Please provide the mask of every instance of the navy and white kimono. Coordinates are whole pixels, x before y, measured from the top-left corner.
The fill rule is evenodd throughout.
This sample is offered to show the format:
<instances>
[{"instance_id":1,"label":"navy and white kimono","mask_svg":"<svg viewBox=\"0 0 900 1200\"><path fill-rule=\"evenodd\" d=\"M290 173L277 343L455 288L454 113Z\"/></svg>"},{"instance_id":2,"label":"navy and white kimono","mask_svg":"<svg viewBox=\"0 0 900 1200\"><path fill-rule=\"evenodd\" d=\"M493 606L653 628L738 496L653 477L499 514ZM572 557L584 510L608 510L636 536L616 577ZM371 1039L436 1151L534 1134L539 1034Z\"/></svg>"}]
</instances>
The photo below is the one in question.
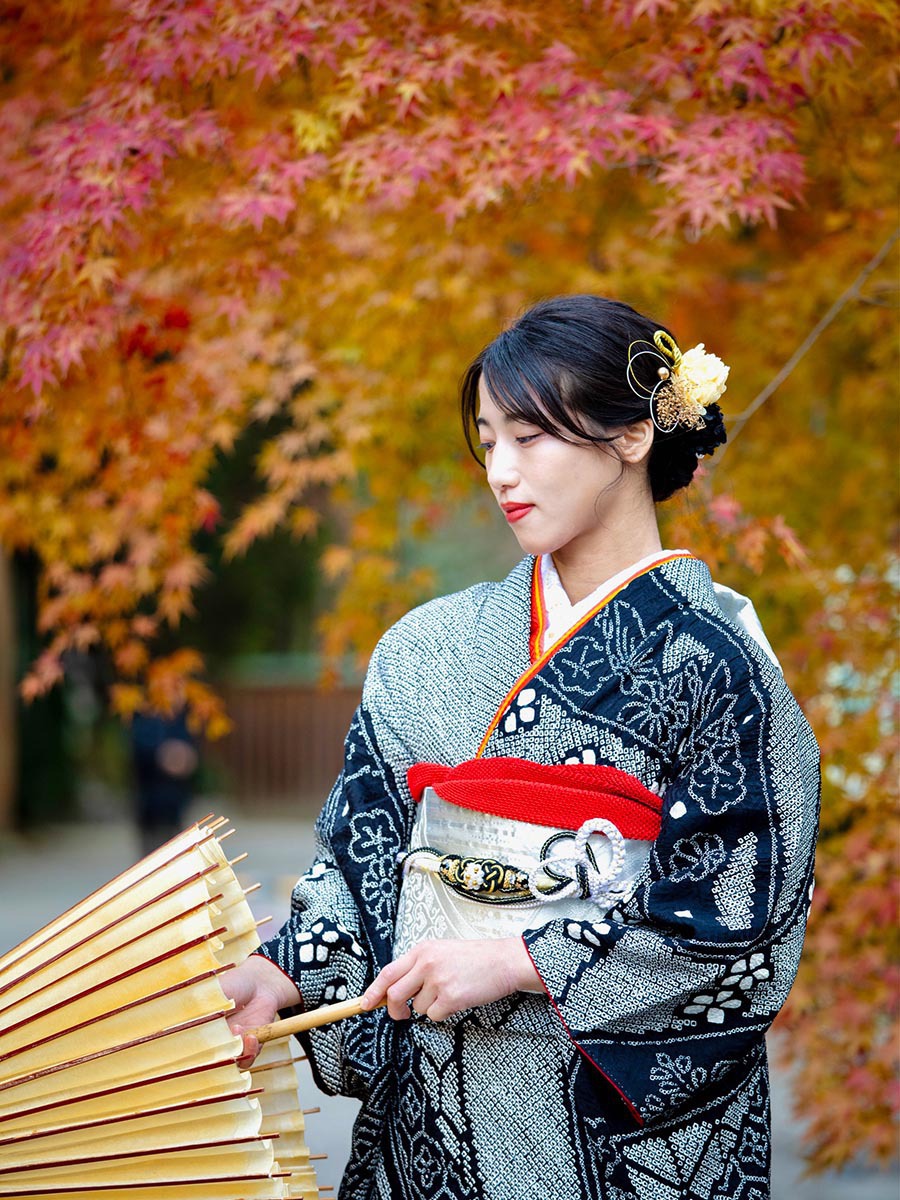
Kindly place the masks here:
<instances>
[{"instance_id":1,"label":"navy and white kimono","mask_svg":"<svg viewBox=\"0 0 900 1200\"><path fill-rule=\"evenodd\" d=\"M297 982L307 1009L362 990L391 959L402 859L415 815L406 770L420 762L455 765L482 755L556 764L581 760L621 768L662 798L661 827L630 897L598 921L553 920L524 934L547 995L520 993L436 1024L423 1017L396 1024L381 1010L303 1035L319 1086L363 1100L340 1196L346 1200L758 1200L769 1196L769 1106L764 1035L795 978L810 898L818 802L818 751L811 731L771 657L722 611L705 564L678 552L637 574L543 655L533 632L540 571L534 559L524 559L503 582L482 584L415 609L384 635L373 656L359 707L347 737L345 767L318 820L318 859L295 888L291 918L261 951Z\"/></svg>"}]
</instances>

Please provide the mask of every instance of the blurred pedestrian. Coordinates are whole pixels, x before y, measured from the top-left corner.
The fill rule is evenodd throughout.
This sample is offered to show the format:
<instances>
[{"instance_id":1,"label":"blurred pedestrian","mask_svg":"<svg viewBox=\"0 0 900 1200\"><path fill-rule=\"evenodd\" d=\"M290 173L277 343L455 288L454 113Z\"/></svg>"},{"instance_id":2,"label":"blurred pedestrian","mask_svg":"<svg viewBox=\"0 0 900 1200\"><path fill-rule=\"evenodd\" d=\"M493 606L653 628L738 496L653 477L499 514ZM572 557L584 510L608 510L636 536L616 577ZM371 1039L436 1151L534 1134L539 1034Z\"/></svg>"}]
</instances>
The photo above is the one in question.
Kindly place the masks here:
<instances>
[{"instance_id":1,"label":"blurred pedestrian","mask_svg":"<svg viewBox=\"0 0 900 1200\"><path fill-rule=\"evenodd\" d=\"M142 856L148 854L175 835L184 827L199 762L199 754L195 739L189 731L184 711L171 716L143 711L135 714L132 721L130 735L135 794L135 814Z\"/></svg>"}]
</instances>

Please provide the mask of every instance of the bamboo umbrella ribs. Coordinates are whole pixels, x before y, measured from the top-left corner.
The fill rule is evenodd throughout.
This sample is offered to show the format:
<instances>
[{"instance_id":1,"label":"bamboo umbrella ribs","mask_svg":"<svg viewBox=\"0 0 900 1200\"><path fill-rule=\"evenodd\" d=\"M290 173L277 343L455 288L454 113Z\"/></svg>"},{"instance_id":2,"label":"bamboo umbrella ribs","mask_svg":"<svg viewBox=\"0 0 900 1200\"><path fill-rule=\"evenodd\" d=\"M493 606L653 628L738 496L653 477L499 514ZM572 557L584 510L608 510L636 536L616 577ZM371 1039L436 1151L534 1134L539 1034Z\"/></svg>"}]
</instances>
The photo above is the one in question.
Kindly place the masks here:
<instances>
[{"instance_id":1,"label":"bamboo umbrella ribs","mask_svg":"<svg viewBox=\"0 0 900 1200\"><path fill-rule=\"evenodd\" d=\"M0 1198L111 1200L318 1200L319 1192L298 1103L294 1060L286 1049L269 1039L249 1072L238 1067L243 1044L225 1021L231 1005L217 979L222 970L243 960L259 943L256 924L243 890L220 843L228 832L221 819L199 822L62 915L0 959Z\"/></svg>"}]
</instances>

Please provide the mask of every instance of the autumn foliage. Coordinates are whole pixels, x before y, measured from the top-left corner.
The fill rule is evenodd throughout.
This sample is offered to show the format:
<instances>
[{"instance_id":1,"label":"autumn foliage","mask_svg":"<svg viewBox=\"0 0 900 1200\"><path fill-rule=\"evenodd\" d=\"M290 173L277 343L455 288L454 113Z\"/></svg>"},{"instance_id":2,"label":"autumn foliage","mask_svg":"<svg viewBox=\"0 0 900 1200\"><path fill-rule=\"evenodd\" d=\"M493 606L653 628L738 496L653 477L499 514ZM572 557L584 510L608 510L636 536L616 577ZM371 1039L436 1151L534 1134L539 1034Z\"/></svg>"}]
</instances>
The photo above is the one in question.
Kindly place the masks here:
<instances>
[{"instance_id":1,"label":"autumn foliage","mask_svg":"<svg viewBox=\"0 0 900 1200\"><path fill-rule=\"evenodd\" d=\"M194 652L158 653L159 630L178 625L208 574L195 537L218 528L232 555L279 526L307 536L328 503L347 533L321 559L338 592L321 632L327 651L367 650L387 621L428 593L428 574L404 569L397 547L410 535L436 536L479 473L462 455L453 402L460 370L503 321L540 295L587 290L623 298L672 325L685 347L702 340L729 362L733 446L670 516L666 536L706 556L721 578L752 592L826 753L819 886L805 963L786 1019L816 1166L842 1163L860 1150L889 1157L896 1090L896 761L894 528L896 280L895 218L896 8L885 0L484 0L44 0L43 4L0 1L0 440L0 544L36 552L43 564L40 622L46 645L22 686L32 696L61 679L66 651L95 648L114 665L117 711L184 701L213 737L229 724ZM249 426L280 419L258 462L263 493L228 527L204 483L212 463ZM746 428L738 419L839 297L830 324Z\"/></svg>"}]
</instances>

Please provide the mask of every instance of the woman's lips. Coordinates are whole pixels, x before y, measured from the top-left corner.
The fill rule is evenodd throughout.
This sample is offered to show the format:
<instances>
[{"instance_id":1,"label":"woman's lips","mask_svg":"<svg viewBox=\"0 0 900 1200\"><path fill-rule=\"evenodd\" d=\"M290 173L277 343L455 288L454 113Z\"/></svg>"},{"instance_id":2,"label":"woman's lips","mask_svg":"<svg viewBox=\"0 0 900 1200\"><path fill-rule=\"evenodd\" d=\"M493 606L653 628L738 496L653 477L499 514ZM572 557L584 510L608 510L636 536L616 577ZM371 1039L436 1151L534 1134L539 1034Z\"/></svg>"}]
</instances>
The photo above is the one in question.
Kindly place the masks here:
<instances>
[{"instance_id":1,"label":"woman's lips","mask_svg":"<svg viewBox=\"0 0 900 1200\"><path fill-rule=\"evenodd\" d=\"M534 506L533 504L522 504L510 503L501 505L501 507L509 523L513 523L520 520L529 513Z\"/></svg>"}]
</instances>

